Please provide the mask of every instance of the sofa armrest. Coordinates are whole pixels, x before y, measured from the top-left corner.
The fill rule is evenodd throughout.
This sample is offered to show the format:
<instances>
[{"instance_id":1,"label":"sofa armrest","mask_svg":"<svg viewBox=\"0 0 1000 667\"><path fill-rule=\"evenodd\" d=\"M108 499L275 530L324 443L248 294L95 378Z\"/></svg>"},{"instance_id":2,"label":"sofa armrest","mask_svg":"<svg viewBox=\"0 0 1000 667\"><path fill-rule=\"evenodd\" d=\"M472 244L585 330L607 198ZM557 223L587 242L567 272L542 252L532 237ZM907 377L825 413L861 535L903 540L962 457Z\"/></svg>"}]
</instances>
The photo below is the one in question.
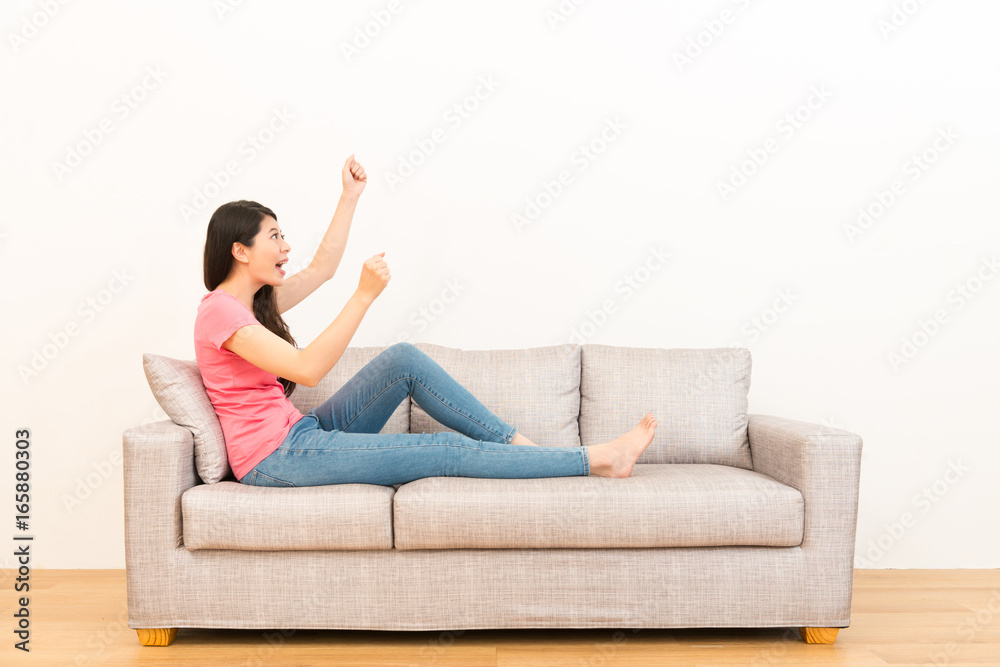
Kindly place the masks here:
<instances>
[{"instance_id":1,"label":"sofa armrest","mask_svg":"<svg viewBox=\"0 0 1000 667\"><path fill-rule=\"evenodd\" d=\"M753 469L800 491L804 499L804 516L802 549L805 566L802 596L804 607L802 626L829 627L845 627L850 624L862 443L861 437L846 430L773 416L749 414L748 433Z\"/></svg>"},{"instance_id":2,"label":"sofa armrest","mask_svg":"<svg viewBox=\"0 0 1000 667\"><path fill-rule=\"evenodd\" d=\"M182 517L181 496L186 490L201 482L195 468L193 434L190 429L166 420L127 429L123 435L124 525L128 614L129 628L166 628L177 615L174 608L178 594L178 552L182 551Z\"/></svg>"},{"instance_id":3,"label":"sofa armrest","mask_svg":"<svg viewBox=\"0 0 1000 667\"><path fill-rule=\"evenodd\" d=\"M184 492L200 482L194 464L194 445L192 431L169 420L165 420L127 429L123 436L124 518L126 563L130 574L155 563L162 557L169 558L177 548L182 546L181 497Z\"/></svg>"},{"instance_id":4,"label":"sofa armrest","mask_svg":"<svg viewBox=\"0 0 1000 667\"><path fill-rule=\"evenodd\" d=\"M801 492L805 502L803 547L840 548L849 546L851 562L853 560L858 502L862 440L857 434L841 429L768 415L749 414L748 435L753 469Z\"/></svg>"}]
</instances>

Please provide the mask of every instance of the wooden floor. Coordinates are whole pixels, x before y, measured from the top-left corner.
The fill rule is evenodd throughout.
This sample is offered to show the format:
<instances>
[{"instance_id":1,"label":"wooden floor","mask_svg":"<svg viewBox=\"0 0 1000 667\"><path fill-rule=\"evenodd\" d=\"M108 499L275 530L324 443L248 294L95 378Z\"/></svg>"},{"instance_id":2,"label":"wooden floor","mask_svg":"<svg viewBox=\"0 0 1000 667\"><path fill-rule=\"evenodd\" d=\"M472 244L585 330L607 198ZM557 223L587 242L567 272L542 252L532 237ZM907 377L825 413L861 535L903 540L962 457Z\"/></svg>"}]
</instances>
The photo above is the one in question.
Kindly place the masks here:
<instances>
[{"instance_id":1,"label":"wooden floor","mask_svg":"<svg viewBox=\"0 0 1000 667\"><path fill-rule=\"evenodd\" d=\"M406 632L319 630L280 631L179 629L175 642L166 647L141 647L135 631L127 626L125 570L32 570L30 583L31 651L27 654L12 648L16 601L11 570L0 570L0 637L0 665L86 665L90 667L110 665L423 665L448 666L599 665L913 665L1000 665L1000 570L856 570L851 627L840 630L834 645L804 644L795 629L642 629L490 630Z\"/></svg>"}]
</instances>

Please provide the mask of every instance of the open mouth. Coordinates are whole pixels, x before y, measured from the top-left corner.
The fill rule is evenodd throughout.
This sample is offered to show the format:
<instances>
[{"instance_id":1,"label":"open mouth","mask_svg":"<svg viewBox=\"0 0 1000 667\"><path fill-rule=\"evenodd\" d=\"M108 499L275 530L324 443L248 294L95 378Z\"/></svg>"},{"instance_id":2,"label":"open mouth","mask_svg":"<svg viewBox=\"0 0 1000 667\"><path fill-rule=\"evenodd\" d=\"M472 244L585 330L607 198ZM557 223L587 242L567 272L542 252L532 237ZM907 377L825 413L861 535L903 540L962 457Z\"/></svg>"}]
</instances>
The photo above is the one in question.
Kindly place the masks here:
<instances>
[{"instance_id":1,"label":"open mouth","mask_svg":"<svg viewBox=\"0 0 1000 667\"><path fill-rule=\"evenodd\" d=\"M276 269L282 276L286 276L286 272L282 269L282 265L280 263L275 265Z\"/></svg>"}]
</instances>

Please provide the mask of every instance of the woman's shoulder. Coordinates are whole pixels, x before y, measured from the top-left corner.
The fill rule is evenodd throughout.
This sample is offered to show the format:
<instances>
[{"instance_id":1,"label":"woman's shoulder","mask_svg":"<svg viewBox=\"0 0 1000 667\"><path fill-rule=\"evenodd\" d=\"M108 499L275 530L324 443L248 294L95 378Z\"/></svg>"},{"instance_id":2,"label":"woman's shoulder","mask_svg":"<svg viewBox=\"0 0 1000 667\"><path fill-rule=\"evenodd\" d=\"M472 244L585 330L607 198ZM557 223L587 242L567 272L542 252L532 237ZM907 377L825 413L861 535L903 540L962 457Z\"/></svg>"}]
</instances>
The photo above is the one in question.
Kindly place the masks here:
<instances>
[{"instance_id":1,"label":"woman's shoulder","mask_svg":"<svg viewBox=\"0 0 1000 667\"><path fill-rule=\"evenodd\" d=\"M198 315L202 316L207 313L216 311L227 308L228 304L226 300L222 298L223 292L217 289L204 294L201 299L198 308Z\"/></svg>"},{"instance_id":2,"label":"woman's shoulder","mask_svg":"<svg viewBox=\"0 0 1000 667\"><path fill-rule=\"evenodd\" d=\"M241 302L234 296L219 288L203 295L199 305L196 320L220 320L229 321L235 319L258 323L253 313Z\"/></svg>"},{"instance_id":3,"label":"woman's shoulder","mask_svg":"<svg viewBox=\"0 0 1000 667\"><path fill-rule=\"evenodd\" d=\"M194 336L196 346L202 345L209 346L214 350L219 350L223 342L242 326L261 324L247 307L235 297L221 290L215 290L202 297L194 324Z\"/></svg>"}]
</instances>

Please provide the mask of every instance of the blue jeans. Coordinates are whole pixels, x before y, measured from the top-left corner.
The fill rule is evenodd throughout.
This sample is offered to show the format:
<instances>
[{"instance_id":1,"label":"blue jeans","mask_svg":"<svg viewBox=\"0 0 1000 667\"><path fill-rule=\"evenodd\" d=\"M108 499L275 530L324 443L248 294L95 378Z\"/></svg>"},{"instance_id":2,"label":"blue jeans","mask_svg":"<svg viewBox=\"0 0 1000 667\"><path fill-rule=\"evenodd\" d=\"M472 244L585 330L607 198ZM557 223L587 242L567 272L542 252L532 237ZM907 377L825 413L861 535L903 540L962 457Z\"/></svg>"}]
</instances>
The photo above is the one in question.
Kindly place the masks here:
<instances>
[{"instance_id":1,"label":"blue jeans","mask_svg":"<svg viewBox=\"0 0 1000 667\"><path fill-rule=\"evenodd\" d=\"M395 485L434 475L491 478L530 478L590 475L590 460L585 446L553 447L510 444L516 429L491 412L429 356L408 342L393 344L369 362L327 401L305 414L302 419L295 423L278 448L240 479L241 483L258 486L296 487L351 483ZM402 401L409 396L434 419L457 432L384 434L380 431Z\"/></svg>"}]
</instances>

